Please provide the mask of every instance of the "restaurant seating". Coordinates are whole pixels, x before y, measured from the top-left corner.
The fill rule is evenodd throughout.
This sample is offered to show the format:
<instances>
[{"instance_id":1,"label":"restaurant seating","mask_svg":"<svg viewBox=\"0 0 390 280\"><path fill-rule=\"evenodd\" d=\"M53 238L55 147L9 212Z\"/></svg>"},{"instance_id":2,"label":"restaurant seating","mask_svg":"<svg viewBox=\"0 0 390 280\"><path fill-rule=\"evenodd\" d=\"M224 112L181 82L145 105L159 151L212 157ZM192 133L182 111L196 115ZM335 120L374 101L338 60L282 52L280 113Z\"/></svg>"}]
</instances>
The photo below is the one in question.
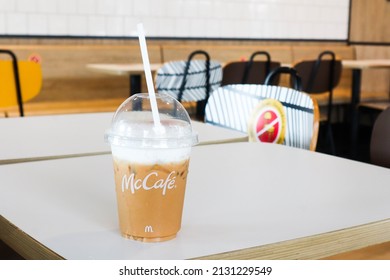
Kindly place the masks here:
<instances>
[{"instance_id":1,"label":"restaurant seating","mask_svg":"<svg viewBox=\"0 0 390 280\"><path fill-rule=\"evenodd\" d=\"M295 69L290 67L282 66L284 67L280 67L276 68L269 73L266 78L264 84L267 85L274 85L275 83L279 78L281 74L289 74L291 82L292 88L296 90L301 91L302 87L302 82L300 77Z\"/></svg>"},{"instance_id":2,"label":"restaurant seating","mask_svg":"<svg viewBox=\"0 0 390 280\"><path fill-rule=\"evenodd\" d=\"M358 105L359 119L362 114L363 114L367 112L370 116L370 119L373 120L377 115L379 113L385 110L390 107L390 91L388 94L388 99L379 100L375 101L368 101L360 102Z\"/></svg>"},{"instance_id":3,"label":"restaurant seating","mask_svg":"<svg viewBox=\"0 0 390 280\"><path fill-rule=\"evenodd\" d=\"M0 60L0 75L1 79L0 86L0 108L7 108L13 106L18 106L20 116L24 117L24 110L23 103L33 98L39 94L42 86L42 74L40 64L32 61L19 61L14 53L10 50L5 50L1 49L0 54L5 54L11 57L11 60ZM8 117L8 113L6 111L4 116Z\"/></svg>"},{"instance_id":4,"label":"restaurant seating","mask_svg":"<svg viewBox=\"0 0 390 280\"><path fill-rule=\"evenodd\" d=\"M172 61L164 63L162 67L156 72L156 85L158 93L165 93L170 95L175 98L180 102L197 102L196 116L198 120L203 120L204 116L204 109L210 93L211 92L220 85L222 77L222 67L220 63L210 59L208 53L202 50L198 50L191 53L186 61ZM192 60L197 55L202 55L206 58L203 60Z\"/></svg>"},{"instance_id":5,"label":"restaurant seating","mask_svg":"<svg viewBox=\"0 0 390 280\"><path fill-rule=\"evenodd\" d=\"M378 111L382 111L390 107L390 99L389 97L389 101L385 101L367 102L361 102L359 105L360 108L364 108L371 109Z\"/></svg>"},{"instance_id":6,"label":"restaurant seating","mask_svg":"<svg viewBox=\"0 0 390 280\"><path fill-rule=\"evenodd\" d=\"M270 72L272 70L278 67L282 64L279 62L271 61L271 57L269 53L265 51L258 51L253 53L250 57L248 61L238 61L227 63L223 68L223 75L221 84L222 86L230 84L264 84L265 79ZM265 56L265 60L254 60L256 56ZM280 81L276 80L274 84L276 84Z\"/></svg>"},{"instance_id":7,"label":"restaurant seating","mask_svg":"<svg viewBox=\"0 0 390 280\"><path fill-rule=\"evenodd\" d=\"M325 121L327 132L327 138L329 143L330 153L334 155L336 154L334 141L331 123L332 119L333 99L333 90L338 84L340 80L342 69L341 60L337 59L334 52L328 50L320 53L316 60L305 60L295 63L293 66L302 80L302 90L307 93L312 94L318 94L328 92L327 113Z\"/></svg>"},{"instance_id":8,"label":"restaurant seating","mask_svg":"<svg viewBox=\"0 0 390 280\"><path fill-rule=\"evenodd\" d=\"M385 167L390 168L390 125L389 127L390 121L390 107L389 107L380 113L376 120L372 131L370 145L370 160L373 164Z\"/></svg>"},{"instance_id":9,"label":"restaurant seating","mask_svg":"<svg viewBox=\"0 0 390 280\"><path fill-rule=\"evenodd\" d=\"M319 121L318 110L318 106L315 100L305 93L290 88L268 85L248 85L237 84L220 87L211 94L206 106L205 113L205 122L211 124L247 133L252 141L262 141L265 139L257 139L258 130L278 129L281 133L265 142L272 142L314 151L316 147L318 132L318 125ZM272 117L271 123L265 123L261 124L255 120L270 114L268 112L275 113Z\"/></svg>"},{"instance_id":10,"label":"restaurant seating","mask_svg":"<svg viewBox=\"0 0 390 280\"><path fill-rule=\"evenodd\" d=\"M390 90L387 94L387 98L383 98L378 100L365 101L359 102L356 109L357 109L357 114L358 122L357 126L369 123L369 126L374 126L379 114L390 107Z\"/></svg>"}]
</instances>

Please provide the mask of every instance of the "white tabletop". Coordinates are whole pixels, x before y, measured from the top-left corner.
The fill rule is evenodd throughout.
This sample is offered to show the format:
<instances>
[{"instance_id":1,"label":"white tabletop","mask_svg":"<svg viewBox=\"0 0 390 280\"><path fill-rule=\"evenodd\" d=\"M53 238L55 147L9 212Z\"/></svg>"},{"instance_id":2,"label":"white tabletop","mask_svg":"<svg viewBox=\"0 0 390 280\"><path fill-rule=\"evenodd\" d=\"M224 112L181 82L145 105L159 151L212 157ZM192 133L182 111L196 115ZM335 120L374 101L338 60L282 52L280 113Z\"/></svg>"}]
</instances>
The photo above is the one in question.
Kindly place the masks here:
<instances>
[{"instance_id":1,"label":"white tabletop","mask_svg":"<svg viewBox=\"0 0 390 280\"><path fill-rule=\"evenodd\" d=\"M182 228L176 239L161 243L142 243L121 238L118 227L111 155L105 155L13 164L0 166L0 212L3 217L37 241L67 259L187 259L244 249L273 244L282 244L308 237L307 246L316 252L321 246L329 247L328 243L331 238L339 246L355 241L359 244L371 236L381 235L380 242L390 241L390 232L385 230L378 234L372 231L362 234L328 237L316 245L315 236L328 233L332 234L390 218L390 170L370 165L280 145L255 143L233 143L195 147L191 158ZM294 246L272 250L271 257L278 252L280 258L301 258L301 249Z\"/></svg>"},{"instance_id":2,"label":"white tabletop","mask_svg":"<svg viewBox=\"0 0 390 280\"><path fill-rule=\"evenodd\" d=\"M139 75L144 73L144 67L142 63L135 63L131 64L88 64L86 65L87 69L91 70L92 71L97 72L114 75ZM163 65L161 64L155 63L157 64L150 64L150 67L151 71L156 71Z\"/></svg>"},{"instance_id":3,"label":"white tabletop","mask_svg":"<svg viewBox=\"0 0 390 280\"><path fill-rule=\"evenodd\" d=\"M360 69L379 68L390 68L390 59L358 59L356 60L342 60L342 65L344 68L355 69Z\"/></svg>"},{"instance_id":4,"label":"white tabletop","mask_svg":"<svg viewBox=\"0 0 390 280\"><path fill-rule=\"evenodd\" d=\"M0 164L7 163L41 159L55 157L63 157L105 153L110 152L110 148L104 141L104 131L109 128L113 113L94 113L92 114L73 114L61 115L39 116L19 118L0 118ZM194 121L192 122L194 130L198 132L200 145L224 142L247 141L246 135L235 131Z\"/></svg>"}]
</instances>

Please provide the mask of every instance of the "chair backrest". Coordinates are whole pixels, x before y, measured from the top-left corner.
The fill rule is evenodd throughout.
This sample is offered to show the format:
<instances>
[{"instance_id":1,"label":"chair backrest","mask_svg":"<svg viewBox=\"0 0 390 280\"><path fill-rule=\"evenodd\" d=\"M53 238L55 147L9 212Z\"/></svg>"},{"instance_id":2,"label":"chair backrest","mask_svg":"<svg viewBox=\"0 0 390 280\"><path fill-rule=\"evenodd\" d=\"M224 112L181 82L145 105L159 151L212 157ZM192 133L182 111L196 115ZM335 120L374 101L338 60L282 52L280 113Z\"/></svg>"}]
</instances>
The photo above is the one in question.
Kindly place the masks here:
<instances>
[{"instance_id":1,"label":"chair backrest","mask_svg":"<svg viewBox=\"0 0 390 280\"><path fill-rule=\"evenodd\" d=\"M390 106L388 108L381 112L377 118L374 125L372 132L370 146L370 160L373 164L385 167L390 168Z\"/></svg>"},{"instance_id":2,"label":"chair backrest","mask_svg":"<svg viewBox=\"0 0 390 280\"><path fill-rule=\"evenodd\" d=\"M170 95L182 102L187 102L207 100L210 93L216 88L220 86L222 75L222 67L220 62L211 60L206 52L202 51L196 51L191 53L187 61L173 61L164 63L162 67L156 72L156 87L158 92ZM204 54L207 58L204 60L193 60L193 57L198 54Z\"/></svg>"},{"instance_id":3,"label":"chair backrest","mask_svg":"<svg viewBox=\"0 0 390 280\"><path fill-rule=\"evenodd\" d=\"M0 50L0 54L3 53L10 56L12 60L0 60L0 107L18 106L19 110L20 116L24 116L24 110L23 103L33 98L39 94L42 86L42 73L40 64L30 61L18 61L16 56L11 50Z\"/></svg>"},{"instance_id":4,"label":"chair backrest","mask_svg":"<svg viewBox=\"0 0 390 280\"><path fill-rule=\"evenodd\" d=\"M266 78L264 84L267 85L273 85L275 84L275 80L279 78L281 74L289 74L291 78L292 83L291 83L293 88L298 91L302 91L302 82L300 77L295 69L290 67L282 66L284 67L280 67L276 68L269 73Z\"/></svg>"},{"instance_id":5,"label":"chair backrest","mask_svg":"<svg viewBox=\"0 0 390 280\"><path fill-rule=\"evenodd\" d=\"M271 61L270 53L263 51L259 51L252 54L248 61L243 61L231 62L227 64L223 67L223 75L221 84L222 86L230 84L264 84L265 79L269 72L274 69L281 66L280 62ZM266 59L261 61L258 60L254 61L255 57L260 55L265 56ZM278 84L278 80L274 82Z\"/></svg>"},{"instance_id":6,"label":"chair backrest","mask_svg":"<svg viewBox=\"0 0 390 280\"><path fill-rule=\"evenodd\" d=\"M204 119L204 113L205 105L211 92L220 85L222 77L222 67L220 63L216 61L210 60L208 53L202 50L198 50L191 53L186 61L174 61L165 63L156 73L156 85L158 93L165 93L175 98L180 102L197 102L196 111L196 117L199 121ZM193 57L198 54L205 55L205 60L193 60Z\"/></svg>"},{"instance_id":7,"label":"chair backrest","mask_svg":"<svg viewBox=\"0 0 390 280\"><path fill-rule=\"evenodd\" d=\"M279 131L284 131L282 138L268 139L272 142L305 149L315 150L317 141L319 120L318 104L310 96L302 92L290 88L268 85L242 85L239 84L220 87L211 94L206 106L205 113L205 122L215 125L240 131L249 134L251 140L256 141L265 141L257 136L262 134L261 130L278 126ZM259 124L257 120L261 117L268 117L270 111L276 112L270 123Z\"/></svg>"},{"instance_id":8,"label":"chair backrest","mask_svg":"<svg viewBox=\"0 0 390 280\"><path fill-rule=\"evenodd\" d=\"M331 51L325 51L319 54L317 60L307 60L296 63L293 67L298 73L302 80L302 91L309 93L318 93L331 92L338 84L340 80L341 76L342 67L341 60L337 60L335 54Z\"/></svg>"}]
</instances>

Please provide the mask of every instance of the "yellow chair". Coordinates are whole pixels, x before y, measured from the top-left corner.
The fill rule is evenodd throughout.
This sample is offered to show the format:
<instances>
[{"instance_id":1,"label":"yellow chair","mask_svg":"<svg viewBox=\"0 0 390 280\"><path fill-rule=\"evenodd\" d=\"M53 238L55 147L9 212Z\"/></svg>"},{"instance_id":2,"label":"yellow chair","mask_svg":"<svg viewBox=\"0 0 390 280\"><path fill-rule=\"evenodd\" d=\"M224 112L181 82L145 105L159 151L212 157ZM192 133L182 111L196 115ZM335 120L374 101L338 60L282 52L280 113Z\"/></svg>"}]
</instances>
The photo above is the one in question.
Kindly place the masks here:
<instances>
[{"instance_id":1,"label":"yellow chair","mask_svg":"<svg viewBox=\"0 0 390 280\"><path fill-rule=\"evenodd\" d=\"M41 90L42 86L42 73L40 64L32 61L18 61L14 53L9 50L0 50L0 53L8 54L12 60L0 60L0 107L5 108L18 105L20 116L24 116L23 103L37 96Z\"/></svg>"}]
</instances>

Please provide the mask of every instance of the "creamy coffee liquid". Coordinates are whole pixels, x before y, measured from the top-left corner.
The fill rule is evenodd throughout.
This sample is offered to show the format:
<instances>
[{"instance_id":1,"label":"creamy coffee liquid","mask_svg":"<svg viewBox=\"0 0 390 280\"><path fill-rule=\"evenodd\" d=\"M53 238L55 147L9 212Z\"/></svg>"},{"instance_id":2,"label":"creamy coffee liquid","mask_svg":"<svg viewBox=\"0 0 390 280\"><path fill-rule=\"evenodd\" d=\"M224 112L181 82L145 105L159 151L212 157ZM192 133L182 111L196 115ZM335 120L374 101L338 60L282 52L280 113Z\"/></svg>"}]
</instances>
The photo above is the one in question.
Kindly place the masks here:
<instances>
[{"instance_id":1,"label":"creamy coffee liquid","mask_svg":"<svg viewBox=\"0 0 390 280\"><path fill-rule=\"evenodd\" d=\"M139 161L130 160L127 156L123 157L124 151L113 151L116 189L118 204L118 209L121 233L124 237L136 240L148 242L152 242L168 240L175 237L181 226L181 221L185 191L189 162L189 149L182 150L178 149L179 153L175 153L175 148L170 153L167 152L166 160L160 161L151 160L159 151L151 152L149 161L144 152L141 156L142 150L135 151L134 158L143 159Z\"/></svg>"},{"instance_id":2,"label":"creamy coffee liquid","mask_svg":"<svg viewBox=\"0 0 390 280\"><path fill-rule=\"evenodd\" d=\"M134 111L130 98L122 104L115 114L110 128L105 135L106 141L110 143L113 157L120 230L122 235L127 238L148 242L154 242L168 240L174 238L180 229L187 175L191 148L197 141L196 134L193 134L190 120L187 113L180 103L165 96L160 102L161 108L170 105L170 109L160 115L160 125L155 125L150 111Z\"/></svg>"}]
</instances>

